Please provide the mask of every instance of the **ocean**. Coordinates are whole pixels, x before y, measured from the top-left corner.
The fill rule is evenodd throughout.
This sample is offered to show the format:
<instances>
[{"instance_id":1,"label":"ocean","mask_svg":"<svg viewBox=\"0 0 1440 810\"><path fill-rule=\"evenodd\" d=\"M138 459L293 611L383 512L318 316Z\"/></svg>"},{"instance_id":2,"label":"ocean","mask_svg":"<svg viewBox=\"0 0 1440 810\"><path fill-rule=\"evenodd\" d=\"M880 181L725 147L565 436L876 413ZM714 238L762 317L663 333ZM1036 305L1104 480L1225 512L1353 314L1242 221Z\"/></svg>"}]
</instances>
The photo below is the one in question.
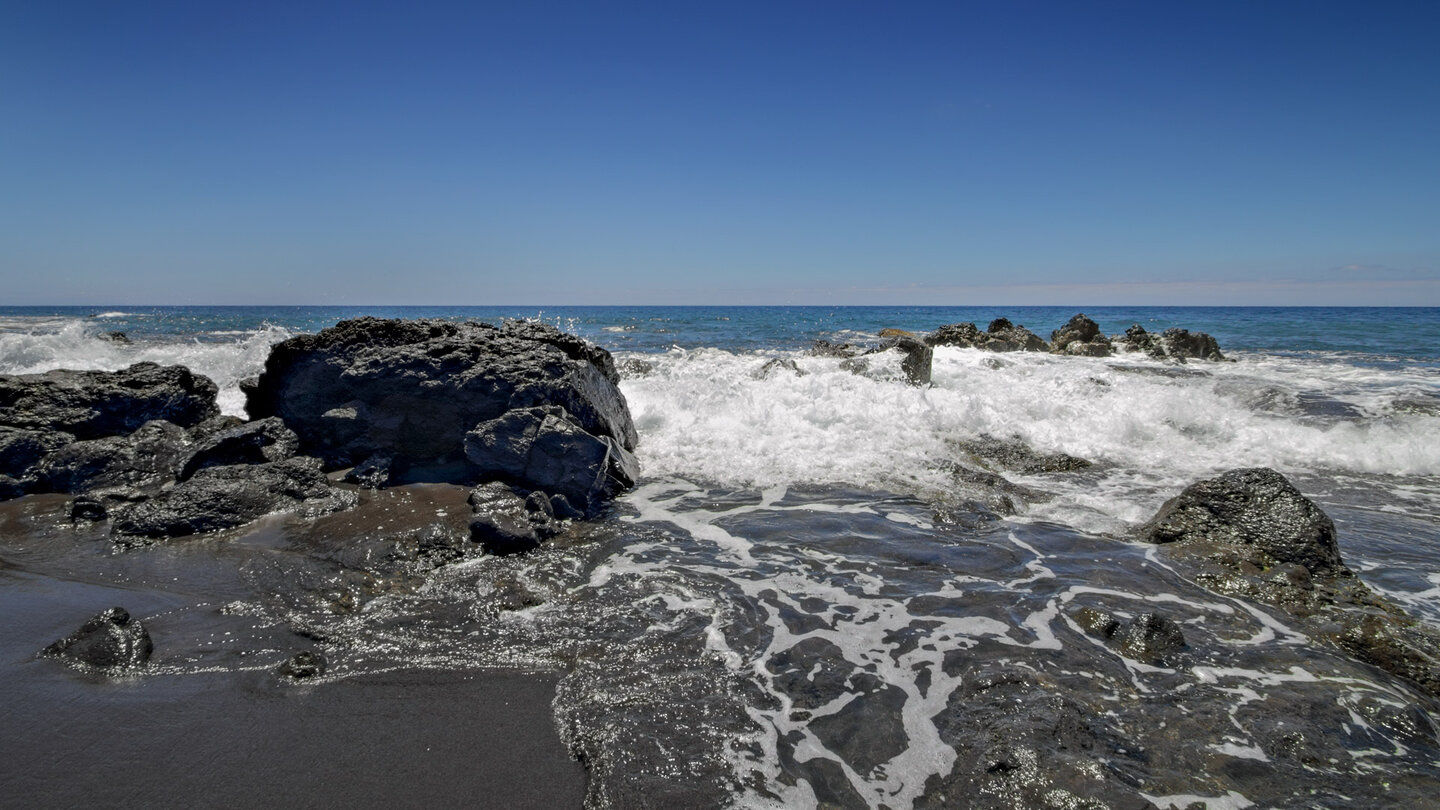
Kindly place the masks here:
<instances>
[{"instance_id":1,"label":"ocean","mask_svg":"<svg viewBox=\"0 0 1440 810\"><path fill-rule=\"evenodd\" d=\"M0 307L0 373L122 368L140 360L184 364L218 383L222 410L244 416L239 381L260 371L272 343L358 316L541 320L611 350L639 433L640 483L603 519L525 558L481 558L378 580L345 555L343 531L294 519L121 554L90 550L80 563L52 529L43 543L6 534L0 580L83 579L87 587L125 589L148 622L171 638L154 671L175 678L272 668L285 648L274 634L297 628L323 645L332 670L315 688L395 670L538 672L557 679L553 714L560 740L587 768L587 807L1189 807L1353 807L1432 804L1440 786L1437 703L1402 681L1310 641L1279 611L1211 592L1187 580L1130 533L1188 484L1232 468L1274 467L1335 519L1343 559L1373 588L1440 629L1440 308L1085 308L1106 334L1181 327L1214 335L1229 361L1171 364L1134 354L1097 358L937 347L931 386L910 386L896 369L856 366L811 350L816 340L874 346L882 328L927 332L945 324L1005 317L1047 338L1077 310L1051 307ZM1122 617L1156 611L1180 624L1187 644L1183 664L1157 667L1127 659L1082 630L1072 613L1087 605ZM977 463L966 447L996 439L1091 462L1081 470L988 469L993 478L956 477L956 462ZM424 489L371 496L370 515L406 510L433 522L462 508L450 496ZM168 583L199 576L203 590Z\"/></svg>"}]
</instances>

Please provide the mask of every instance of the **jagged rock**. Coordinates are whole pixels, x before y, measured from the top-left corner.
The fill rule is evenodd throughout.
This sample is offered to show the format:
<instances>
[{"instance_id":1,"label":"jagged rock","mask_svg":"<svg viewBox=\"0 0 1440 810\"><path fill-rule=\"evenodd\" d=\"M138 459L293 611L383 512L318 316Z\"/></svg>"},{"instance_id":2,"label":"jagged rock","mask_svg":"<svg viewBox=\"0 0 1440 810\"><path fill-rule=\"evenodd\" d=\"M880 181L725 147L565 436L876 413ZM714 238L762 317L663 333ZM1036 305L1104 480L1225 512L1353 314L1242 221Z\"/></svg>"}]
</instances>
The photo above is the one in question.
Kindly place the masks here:
<instances>
[{"instance_id":1,"label":"jagged rock","mask_svg":"<svg viewBox=\"0 0 1440 810\"><path fill-rule=\"evenodd\" d=\"M514 410L479 425L465 437L465 453L477 473L483 477L498 477L528 489L536 489L563 496L575 507L588 514L593 513L608 499L634 484L638 469L633 457L608 436L597 437L587 432L560 406L544 406Z\"/></svg>"},{"instance_id":2,"label":"jagged rock","mask_svg":"<svg viewBox=\"0 0 1440 810\"><path fill-rule=\"evenodd\" d=\"M637 437L610 353L594 345L539 323L511 321L501 326L433 320L390 320L363 318L342 322L317 334L296 337L276 345L254 385L243 385L251 418L278 416L299 436L301 451L321 457L329 468L347 467L381 452L391 455L399 480L465 483L483 477L466 442L466 434L513 411L552 405L568 413L567 421L618 456L629 456Z\"/></svg>"},{"instance_id":3,"label":"jagged rock","mask_svg":"<svg viewBox=\"0 0 1440 810\"><path fill-rule=\"evenodd\" d=\"M896 328L883 328L878 333L878 337L885 339L910 338L916 340L921 338L912 331Z\"/></svg>"},{"instance_id":4,"label":"jagged rock","mask_svg":"<svg viewBox=\"0 0 1440 810\"><path fill-rule=\"evenodd\" d=\"M787 371L797 377L805 377L807 373L792 359L774 358L769 360L754 373L754 378L760 380L767 379L779 372Z\"/></svg>"},{"instance_id":5,"label":"jagged rock","mask_svg":"<svg viewBox=\"0 0 1440 810\"><path fill-rule=\"evenodd\" d=\"M123 545L142 544L153 538L176 537L240 526L273 511L302 510L313 517L353 506L357 499L354 493L332 488L324 475L319 460L308 457L297 457L267 464L208 467L152 499L118 510L113 523L115 541Z\"/></svg>"},{"instance_id":6,"label":"jagged rock","mask_svg":"<svg viewBox=\"0 0 1440 810\"><path fill-rule=\"evenodd\" d=\"M145 424L129 435L72 442L46 455L33 469L37 490L67 493L80 493L99 489L118 488L155 489L173 480L185 453L187 434L185 430L167 421L156 420Z\"/></svg>"},{"instance_id":7,"label":"jagged rock","mask_svg":"<svg viewBox=\"0 0 1440 810\"><path fill-rule=\"evenodd\" d=\"M1225 358L1219 348L1217 341L1207 333L1199 332L1193 333L1181 328L1166 329L1162 334L1168 356L1173 357L1196 358L1222 362Z\"/></svg>"},{"instance_id":8,"label":"jagged rock","mask_svg":"<svg viewBox=\"0 0 1440 810\"><path fill-rule=\"evenodd\" d=\"M1014 325L1006 318L998 318L991 322L985 333L976 336L975 348L998 352L1023 351L1043 352L1049 350L1049 344L1022 325Z\"/></svg>"},{"instance_id":9,"label":"jagged rock","mask_svg":"<svg viewBox=\"0 0 1440 810\"><path fill-rule=\"evenodd\" d=\"M280 676L296 680L301 680L317 677L324 674L327 669L328 663L322 652L311 650L305 650L297 653L277 667L277 672Z\"/></svg>"},{"instance_id":10,"label":"jagged rock","mask_svg":"<svg viewBox=\"0 0 1440 810\"><path fill-rule=\"evenodd\" d=\"M371 489L378 489L386 485L390 481L393 458L387 453L375 453L347 472L344 477L344 481Z\"/></svg>"},{"instance_id":11,"label":"jagged rock","mask_svg":"<svg viewBox=\"0 0 1440 810\"><path fill-rule=\"evenodd\" d=\"M502 483L494 482L474 488L468 500L472 508L471 539L480 544L489 554L506 555L526 552L538 547L545 538L538 523L544 525L544 521L537 521L527 506L527 502Z\"/></svg>"},{"instance_id":12,"label":"jagged rock","mask_svg":"<svg viewBox=\"0 0 1440 810\"><path fill-rule=\"evenodd\" d=\"M116 607L104 611L91 618L73 633L41 650L41 655L58 657L110 671L132 669L146 663L152 655L154 647L150 634L140 621L132 617L124 608Z\"/></svg>"},{"instance_id":13,"label":"jagged rock","mask_svg":"<svg viewBox=\"0 0 1440 810\"><path fill-rule=\"evenodd\" d=\"M906 355L902 361L902 370L910 384L918 386L929 385L932 380L933 352L932 347L908 334L897 339L894 345Z\"/></svg>"},{"instance_id":14,"label":"jagged rock","mask_svg":"<svg viewBox=\"0 0 1440 810\"><path fill-rule=\"evenodd\" d=\"M635 358L627 358L616 364L617 372L621 378L638 378L647 376L653 372L655 367L653 363Z\"/></svg>"},{"instance_id":15,"label":"jagged rock","mask_svg":"<svg viewBox=\"0 0 1440 810\"><path fill-rule=\"evenodd\" d=\"M47 454L74 441L75 437L71 434L57 431L19 429L0 425L0 474L21 478L28 474L36 463Z\"/></svg>"},{"instance_id":16,"label":"jagged rock","mask_svg":"<svg viewBox=\"0 0 1440 810\"><path fill-rule=\"evenodd\" d=\"M151 420L164 420L186 428L219 414L216 398L218 390L214 383L182 366L161 366L147 361L117 372L59 370L33 375L0 376L0 425L30 430L57 431L74 435L78 439L92 439L130 434Z\"/></svg>"},{"instance_id":17,"label":"jagged rock","mask_svg":"<svg viewBox=\"0 0 1440 810\"><path fill-rule=\"evenodd\" d=\"M202 468L240 464L258 464L282 460L296 455L299 439L279 418L271 417L219 430L202 439L181 465L178 480L185 481Z\"/></svg>"},{"instance_id":18,"label":"jagged rock","mask_svg":"<svg viewBox=\"0 0 1440 810\"><path fill-rule=\"evenodd\" d=\"M1088 468L1093 465L1089 461L1062 453L1041 454L1019 439L1005 440L983 435L979 439L956 442L960 449L976 457L1008 469L1030 474L1045 472L1066 472Z\"/></svg>"},{"instance_id":19,"label":"jagged rock","mask_svg":"<svg viewBox=\"0 0 1440 810\"><path fill-rule=\"evenodd\" d=\"M1139 529L1140 538L1153 543L1199 543L1237 547L1253 557L1256 564L1265 568L1281 563L1297 563L1314 575L1349 574L1340 557L1333 522L1281 474L1266 468L1231 470L1217 477L1194 483L1162 506L1157 515Z\"/></svg>"},{"instance_id":20,"label":"jagged rock","mask_svg":"<svg viewBox=\"0 0 1440 810\"><path fill-rule=\"evenodd\" d=\"M1102 334L1097 324L1082 313L1072 317L1064 326L1052 332L1051 339L1051 353L1098 357L1108 357L1111 353L1111 340Z\"/></svg>"},{"instance_id":21,"label":"jagged rock","mask_svg":"<svg viewBox=\"0 0 1440 810\"><path fill-rule=\"evenodd\" d=\"M951 346L963 348L973 347L979 337L980 333L974 323L963 322L961 323L941 326L924 338L925 342L931 346Z\"/></svg>"}]
</instances>

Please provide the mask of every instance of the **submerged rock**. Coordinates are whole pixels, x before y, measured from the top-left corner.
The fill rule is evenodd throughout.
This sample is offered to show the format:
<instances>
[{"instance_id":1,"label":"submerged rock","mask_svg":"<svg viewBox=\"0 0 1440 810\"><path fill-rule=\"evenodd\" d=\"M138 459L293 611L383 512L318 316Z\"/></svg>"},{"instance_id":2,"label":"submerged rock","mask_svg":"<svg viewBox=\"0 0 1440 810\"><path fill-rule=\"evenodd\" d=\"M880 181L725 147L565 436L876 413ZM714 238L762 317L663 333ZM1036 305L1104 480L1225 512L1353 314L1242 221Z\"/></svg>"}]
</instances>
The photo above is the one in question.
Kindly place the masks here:
<instances>
[{"instance_id":1,"label":"submerged rock","mask_svg":"<svg viewBox=\"0 0 1440 810\"><path fill-rule=\"evenodd\" d=\"M302 510L313 517L353 506L357 499L353 492L333 489L326 478L317 458L297 457L267 464L222 466L201 469L194 476L153 498L117 511L113 525L115 541L123 545L143 544L151 539L183 536L240 526L271 512Z\"/></svg>"},{"instance_id":2,"label":"submerged rock","mask_svg":"<svg viewBox=\"0 0 1440 810\"><path fill-rule=\"evenodd\" d=\"M152 420L164 420L186 428L219 414L216 397L218 390L214 383L182 366L161 366L146 361L117 372L59 370L34 375L0 376L0 424L20 429L69 433L78 439L92 439L129 434Z\"/></svg>"},{"instance_id":3,"label":"submerged rock","mask_svg":"<svg viewBox=\"0 0 1440 810\"><path fill-rule=\"evenodd\" d=\"M1029 474L1052 472L1066 472L1089 468L1093 465L1090 461L1063 453L1040 453L1019 439L1004 440L989 436L982 436L978 439L956 442L959 448L980 460L991 462L1003 468Z\"/></svg>"},{"instance_id":4,"label":"submerged rock","mask_svg":"<svg viewBox=\"0 0 1440 810\"><path fill-rule=\"evenodd\" d=\"M1406 679L1435 696L1440 696L1440 635L1367 587L1341 560L1333 521L1278 473L1264 468L1235 470L1192 485L1163 506L1155 517L1137 530L1139 539L1166 545L1172 559L1183 565L1194 580L1219 592L1250 599L1287 610L1310 636L1339 648L1359 660Z\"/></svg>"},{"instance_id":5,"label":"submerged rock","mask_svg":"<svg viewBox=\"0 0 1440 810\"><path fill-rule=\"evenodd\" d=\"M153 653L154 646L149 632L139 620L132 617L124 608L116 607L97 614L68 636L51 644L41 651L41 655L57 657L105 670L123 670L136 668L147 662Z\"/></svg>"},{"instance_id":6,"label":"submerged rock","mask_svg":"<svg viewBox=\"0 0 1440 810\"><path fill-rule=\"evenodd\" d=\"M280 676L296 680L302 680L317 677L325 673L328 663L322 652L311 650L305 650L297 653L277 667L277 672Z\"/></svg>"},{"instance_id":7,"label":"submerged rock","mask_svg":"<svg viewBox=\"0 0 1440 810\"><path fill-rule=\"evenodd\" d=\"M772 358L765 363L753 374L754 379L761 380L768 379L779 373L788 372L796 377L805 377L807 373L792 359Z\"/></svg>"},{"instance_id":8,"label":"submerged rock","mask_svg":"<svg viewBox=\"0 0 1440 810\"><path fill-rule=\"evenodd\" d=\"M392 457L395 474L402 480L466 483L483 478L482 470L501 466L522 477L526 469L515 464L516 442L498 441L501 457L488 458L486 442L466 439L473 431L496 433L495 422L518 410L517 426L533 425L536 419L522 415L540 407L560 408L566 415L565 440L568 449L585 448L578 469L555 473L554 466L570 467L569 457L538 465L561 477L585 478L601 446L612 461L607 469L632 469L636 432L610 354L602 348L539 323L511 321L501 326L433 320L391 320L361 318L275 345L260 377L244 387L251 418L278 416L298 435L302 452L319 456L330 469L353 465L381 453ZM552 481L520 478L513 483L539 490ZM615 492L607 485L581 487L591 495Z\"/></svg>"}]
</instances>

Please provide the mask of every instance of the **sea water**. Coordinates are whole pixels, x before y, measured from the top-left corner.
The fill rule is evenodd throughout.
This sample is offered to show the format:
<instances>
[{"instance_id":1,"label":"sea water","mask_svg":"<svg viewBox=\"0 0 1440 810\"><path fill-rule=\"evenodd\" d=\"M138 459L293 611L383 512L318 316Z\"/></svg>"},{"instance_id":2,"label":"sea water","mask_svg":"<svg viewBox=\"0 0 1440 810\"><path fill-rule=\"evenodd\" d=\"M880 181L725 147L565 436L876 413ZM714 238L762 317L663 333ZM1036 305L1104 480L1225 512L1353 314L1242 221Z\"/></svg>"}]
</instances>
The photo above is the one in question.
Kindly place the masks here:
<instances>
[{"instance_id":1,"label":"sea water","mask_svg":"<svg viewBox=\"0 0 1440 810\"><path fill-rule=\"evenodd\" d=\"M239 381L259 372L272 343L356 316L542 320L612 350L639 434L640 485L583 536L523 559L481 558L431 571L422 583L359 598L364 609L339 613L320 600L348 575L289 558L246 564L253 593L230 609L255 621L304 626L327 641L337 677L400 665L536 667L562 673L555 709L562 735L590 769L592 806L1121 806L1134 798L1174 806L1361 806L1378 801L1421 800L1440 781L1432 702L1396 679L1311 644L1278 613L1197 588L1128 535L1185 485L1227 469L1265 465L1281 471L1337 521L1343 557L1369 584L1434 626L1440 623L1440 309L1087 308L1107 335L1138 323L1154 334L1174 325L1215 335L1230 362L1165 363L1137 355L1089 358L937 347L931 386L909 386L896 366L857 367L810 350L816 340L875 347L885 327L924 333L944 324L1006 317L1045 337L1075 313L1065 308L824 307L196 308L0 309L0 374L63 368L117 369L142 360L184 364L217 381L223 411L244 415ZM1125 616L1156 611L1180 623L1189 646L1184 666L1156 667L1129 660L1084 633L1069 615L1083 605ZM997 471L1015 494L1000 511L954 476L969 441L1002 439L1092 462L1072 472ZM536 604L497 611L498 582L520 583ZM775 358L795 368L762 371Z\"/></svg>"}]
</instances>

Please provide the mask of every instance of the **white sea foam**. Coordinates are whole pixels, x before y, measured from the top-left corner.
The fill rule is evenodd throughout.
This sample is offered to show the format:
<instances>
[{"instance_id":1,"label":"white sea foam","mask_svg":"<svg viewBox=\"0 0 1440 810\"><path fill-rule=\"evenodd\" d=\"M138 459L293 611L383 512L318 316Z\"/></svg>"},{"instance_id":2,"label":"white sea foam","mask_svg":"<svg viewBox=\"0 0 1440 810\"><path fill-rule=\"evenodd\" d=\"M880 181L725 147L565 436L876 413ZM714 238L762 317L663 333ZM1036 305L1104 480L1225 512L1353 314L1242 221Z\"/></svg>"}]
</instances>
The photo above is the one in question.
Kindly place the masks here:
<instances>
[{"instance_id":1,"label":"white sea foam","mask_svg":"<svg viewBox=\"0 0 1440 810\"><path fill-rule=\"evenodd\" d=\"M1032 482L1062 496L1032 510L1032 517L1057 520L1095 531L1115 531L1148 517L1163 499L1197 478L1235 467L1268 466L1289 473L1426 476L1440 474L1439 417L1385 410L1400 390L1435 390L1440 383L1423 372L1279 359L1245 358L1243 362L1166 366L1144 359L1091 359L1022 353L1004 355L943 347L935 350L933 387L905 386L894 355L869 358L868 376L846 370L839 359L792 354L736 354L711 348L645 357L656 366L651 374L622 383L642 437L641 460L649 476L679 475L739 486L829 482L924 492L953 488L944 464L960 456L953 442L986 435L1018 438L1043 452L1064 452L1098 463L1088 473L1038 476ZM775 370L762 378L755 373L776 355L793 360L804 374Z\"/></svg>"},{"instance_id":2,"label":"white sea foam","mask_svg":"<svg viewBox=\"0 0 1440 810\"><path fill-rule=\"evenodd\" d=\"M224 413L244 416L244 399L238 387L241 380L260 371L272 345L292 335L290 331L276 325L257 330L225 334L225 340L203 342L195 339L184 341L138 340L131 343L101 339L102 332L83 321L69 320L35 328L31 331L0 333L0 374L29 374L61 369L116 371L138 362L153 362L164 365L181 364L213 380L219 388L219 405Z\"/></svg>"}]
</instances>

